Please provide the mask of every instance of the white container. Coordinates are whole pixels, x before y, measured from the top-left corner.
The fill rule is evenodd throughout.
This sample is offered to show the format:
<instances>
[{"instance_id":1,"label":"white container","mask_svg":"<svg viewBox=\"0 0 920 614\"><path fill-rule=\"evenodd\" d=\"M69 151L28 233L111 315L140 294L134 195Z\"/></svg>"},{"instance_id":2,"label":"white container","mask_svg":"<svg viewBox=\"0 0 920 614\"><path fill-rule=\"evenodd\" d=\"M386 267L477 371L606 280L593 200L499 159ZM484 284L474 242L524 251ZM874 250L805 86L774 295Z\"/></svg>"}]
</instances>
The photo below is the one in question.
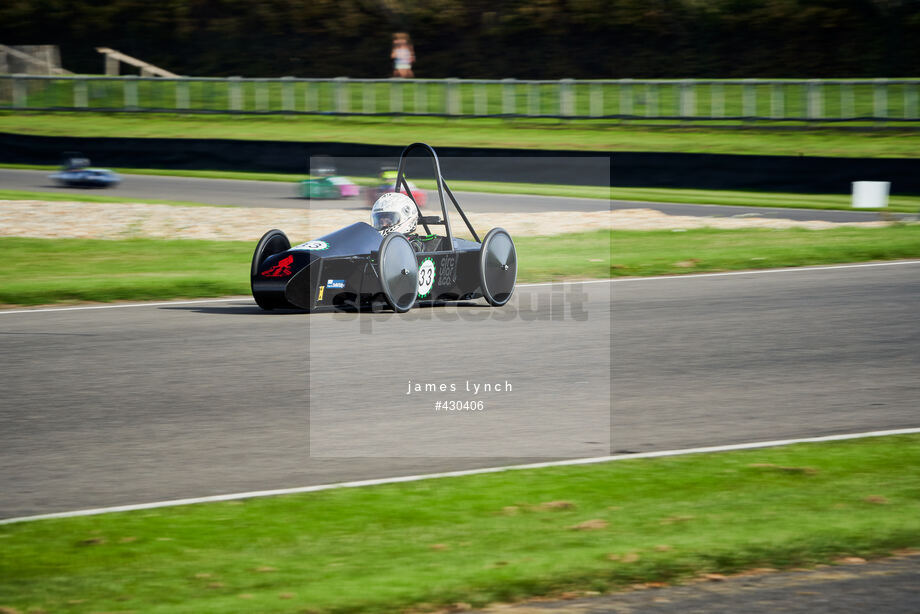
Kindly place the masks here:
<instances>
[{"instance_id":1,"label":"white container","mask_svg":"<svg viewBox=\"0 0 920 614\"><path fill-rule=\"evenodd\" d=\"M887 207L890 186L890 182L876 181L857 181L852 183L852 208L882 208Z\"/></svg>"}]
</instances>

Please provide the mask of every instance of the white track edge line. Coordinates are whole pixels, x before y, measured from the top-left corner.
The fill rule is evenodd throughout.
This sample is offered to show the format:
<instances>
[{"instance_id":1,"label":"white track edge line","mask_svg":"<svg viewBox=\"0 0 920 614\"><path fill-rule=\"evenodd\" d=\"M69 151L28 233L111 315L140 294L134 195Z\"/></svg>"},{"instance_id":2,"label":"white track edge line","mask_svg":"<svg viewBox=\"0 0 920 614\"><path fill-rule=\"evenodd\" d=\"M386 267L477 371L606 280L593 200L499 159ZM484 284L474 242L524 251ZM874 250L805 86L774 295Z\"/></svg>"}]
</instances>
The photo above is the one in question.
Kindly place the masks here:
<instances>
[{"instance_id":1,"label":"white track edge line","mask_svg":"<svg viewBox=\"0 0 920 614\"><path fill-rule=\"evenodd\" d=\"M801 272L845 269L920 264L920 260L897 260L899 261L864 263L814 266L802 267L791 267L710 273L664 275L645 277L626 277L610 279L614 283L621 283L666 280L679 280L712 277L767 274L789 272Z\"/></svg>"},{"instance_id":2,"label":"white track edge line","mask_svg":"<svg viewBox=\"0 0 920 614\"><path fill-rule=\"evenodd\" d=\"M344 488L353 488L503 472L521 470L594 464L616 461L668 457L694 454L756 449L796 444L840 441L864 438L920 433L920 427L779 440L710 446L693 448L543 462L519 465L493 467L428 474L401 476L300 487L236 493L127 505L0 519L0 525L51 519L68 518L178 506L293 494L300 494Z\"/></svg>"},{"instance_id":3,"label":"white track edge line","mask_svg":"<svg viewBox=\"0 0 920 614\"><path fill-rule=\"evenodd\" d=\"M119 304L109 305L96 305L65 307L54 307L27 309L0 310L0 315L13 314L54 312L108 309L163 306L193 304L200 304L246 300L251 301L251 296L247 295L242 296L208 299L183 300ZM530 287L580 283L584 284L609 283L614 279L602 279L600 280L569 280L545 283L517 284L517 287Z\"/></svg>"},{"instance_id":4,"label":"white track edge line","mask_svg":"<svg viewBox=\"0 0 920 614\"><path fill-rule=\"evenodd\" d=\"M666 280L678 280L699 278L791 272L812 271L920 264L920 260L899 260L899 261L834 265L803 267L790 267L771 269L736 271L729 272L668 275L645 277L614 278L595 280L564 280L553 282L518 284L515 287L535 287L572 284L621 283ZM0 310L0 316L7 314L38 313L45 312L90 310L178 305L187 304L226 302L251 299L248 295L237 297L195 300L156 302L93 306L59 307L12 310Z\"/></svg>"},{"instance_id":5,"label":"white track edge line","mask_svg":"<svg viewBox=\"0 0 920 614\"><path fill-rule=\"evenodd\" d=\"M526 287L535 287L548 286L572 284L588 284L607 283L611 283L615 281L614 277L606 279L598 279L576 280L561 280L553 282L526 283L520 284L515 284L515 288Z\"/></svg>"},{"instance_id":6,"label":"white track edge line","mask_svg":"<svg viewBox=\"0 0 920 614\"><path fill-rule=\"evenodd\" d=\"M11 314L34 313L46 312L94 310L109 309L140 307L148 307L193 304L201 304L244 300L252 297L244 296L237 297L191 300L183 300L152 302L105 305L76 306L72 307L56 307L12 310L0 310L0 315Z\"/></svg>"}]
</instances>

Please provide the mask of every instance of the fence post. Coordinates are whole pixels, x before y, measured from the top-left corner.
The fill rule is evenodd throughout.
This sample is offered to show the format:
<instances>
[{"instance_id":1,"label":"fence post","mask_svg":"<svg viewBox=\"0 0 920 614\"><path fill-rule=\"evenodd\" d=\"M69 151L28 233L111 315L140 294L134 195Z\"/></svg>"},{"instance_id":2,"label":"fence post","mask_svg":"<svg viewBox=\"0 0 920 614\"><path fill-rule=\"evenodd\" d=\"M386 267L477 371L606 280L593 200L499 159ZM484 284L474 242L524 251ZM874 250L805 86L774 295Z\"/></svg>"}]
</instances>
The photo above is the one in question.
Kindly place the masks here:
<instances>
[{"instance_id":1,"label":"fence post","mask_svg":"<svg viewBox=\"0 0 920 614\"><path fill-rule=\"evenodd\" d=\"M130 110L137 110L138 106L138 94L137 77L133 75L125 76L123 83L124 101L124 108Z\"/></svg>"},{"instance_id":2,"label":"fence post","mask_svg":"<svg viewBox=\"0 0 920 614\"><path fill-rule=\"evenodd\" d=\"M391 78L389 81L390 103L389 113L402 113L402 80L400 79Z\"/></svg>"},{"instance_id":3,"label":"fence post","mask_svg":"<svg viewBox=\"0 0 920 614\"><path fill-rule=\"evenodd\" d=\"M446 111L448 115L460 115L462 112L462 106L460 98L459 86L460 80L456 78L448 78L446 81L446 95L445 97Z\"/></svg>"},{"instance_id":4,"label":"fence post","mask_svg":"<svg viewBox=\"0 0 920 614\"><path fill-rule=\"evenodd\" d=\"M255 106L257 111L269 111L269 84L267 80L261 79L254 82L255 92Z\"/></svg>"},{"instance_id":5,"label":"fence post","mask_svg":"<svg viewBox=\"0 0 920 614\"><path fill-rule=\"evenodd\" d=\"M539 84L535 82L530 82L528 85L528 116L536 116L540 115L539 94Z\"/></svg>"},{"instance_id":6,"label":"fence post","mask_svg":"<svg viewBox=\"0 0 920 614\"><path fill-rule=\"evenodd\" d=\"M724 117L725 113L725 106L724 87L722 83L710 83L710 114L714 117Z\"/></svg>"},{"instance_id":7,"label":"fence post","mask_svg":"<svg viewBox=\"0 0 920 614\"><path fill-rule=\"evenodd\" d=\"M415 80L415 105L414 114L423 114L428 112L427 91L427 84L419 80Z\"/></svg>"},{"instance_id":8,"label":"fence post","mask_svg":"<svg viewBox=\"0 0 920 614\"><path fill-rule=\"evenodd\" d=\"M757 116L756 107L756 79L744 79L742 86L742 102L743 106L742 111L742 116L747 119L753 119Z\"/></svg>"},{"instance_id":9,"label":"fence post","mask_svg":"<svg viewBox=\"0 0 920 614\"><path fill-rule=\"evenodd\" d=\"M619 80L619 89L618 93L619 103L619 115L626 117L633 115L633 104L632 79L626 78Z\"/></svg>"},{"instance_id":10,"label":"fence post","mask_svg":"<svg viewBox=\"0 0 920 614\"><path fill-rule=\"evenodd\" d=\"M502 115L511 116L516 114L515 85L515 79L511 78L503 78L502 93Z\"/></svg>"},{"instance_id":11,"label":"fence post","mask_svg":"<svg viewBox=\"0 0 920 614\"><path fill-rule=\"evenodd\" d=\"M657 117L659 112L659 83L651 83L647 85L647 107L645 117Z\"/></svg>"},{"instance_id":12,"label":"fence post","mask_svg":"<svg viewBox=\"0 0 920 614\"><path fill-rule=\"evenodd\" d=\"M241 77L237 76L233 76L229 78L229 85L228 83L229 91L230 107L232 111L241 111L243 107L242 102L241 81Z\"/></svg>"},{"instance_id":13,"label":"fence post","mask_svg":"<svg viewBox=\"0 0 920 614\"><path fill-rule=\"evenodd\" d=\"M592 117L599 117L603 115L603 92L601 84L597 83L592 83L589 87L589 115Z\"/></svg>"},{"instance_id":14,"label":"fence post","mask_svg":"<svg viewBox=\"0 0 920 614\"><path fill-rule=\"evenodd\" d=\"M821 119L823 114L822 109L822 95L820 81L815 79L809 81L807 89L807 114L809 120Z\"/></svg>"},{"instance_id":15,"label":"fence post","mask_svg":"<svg viewBox=\"0 0 920 614\"><path fill-rule=\"evenodd\" d=\"M176 109L189 109L190 105L189 85L187 80L183 78L175 80Z\"/></svg>"},{"instance_id":16,"label":"fence post","mask_svg":"<svg viewBox=\"0 0 920 614\"><path fill-rule=\"evenodd\" d=\"M348 102L346 94L347 81L348 81L347 77L336 77L334 80L334 90L335 110L339 113L346 113L348 110Z\"/></svg>"},{"instance_id":17,"label":"fence post","mask_svg":"<svg viewBox=\"0 0 920 614\"><path fill-rule=\"evenodd\" d=\"M873 115L875 119L884 119L888 117L887 86L887 79L874 79L873 106Z\"/></svg>"},{"instance_id":18,"label":"fence post","mask_svg":"<svg viewBox=\"0 0 920 614\"><path fill-rule=\"evenodd\" d=\"M904 86L904 119L917 119L917 97L917 87L916 83L906 83Z\"/></svg>"},{"instance_id":19,"label":"fence post","mask_svg":"<svg viewBox=\"0 0 920 614\"><path fill-rule=\"evenodd\" d=\"M852 84L851 82L841 83L840 89L841 103L841 119L847 119L853 118L856 116L855 105L855 97Z\"/></svg>"},{"instance_id":20,"label":"fence post","mask_svg":"<svg viewBox=\"0 0 920 614\"><path fill-rule=\"evenodd\" d=\"M571 116L575 115L574 79L568 78L559 80L559 111L561 116Z\"/></svg>"},{"instance_id":21,"label":"fence post","mask_svg":"<svg viewBox=\"0 0 920 614\"><path fill-rule=\"evenodd\" d=\"M78 108L88 108L88 87L85 79L81 78L74 82L74 106Z\"/></svg>"},{"instance_id":22,"label":"fence post","mask_svg":"<svg viewBox=\"0 0 920 614\"><path fill-rule=\"evenodd\" d=\"M281 79L282 95L282 110L285 112L290 112L294 111L295 103L293 76L286 76Z\"/></svg>"},{"instance_id":23,"label":"fence post","mask_svg":"<svg viewBox=\"0 0 920 614\"><path fill-rule=\"evenodd\" d=\"M680 113L681 117L691 117L695 116L695 81L691 79L686 79L681 82L680 97Z\"/></svg>"},{"instance_id":24,"label":"fence post","mask_svg":"<svg viewBox=\"0 0 920 614\"><path fill-rule=\"evenodd\" d=\"M784 87L781 82L771 82L771 118L775 119L779 119L783 118L785 112Z\"/></svg>"},{"instance_id":25,"label":"fence post","mask_svg":"<svg viewBox=\"0 0 920 614\"><path fill-rule=\"evenodd\" d=\"M474 93L474 115L479 116L484 116L488 114L488 97L486 85L482 83L473 83Z\"/></svg>"},{"instance_id":26,"label":"fence post","mask_svg":"<svg viewBox=\"0 0 920 614\"><path fill-rule=\"evenodd\" d=\"M312 81L306 81L304 87L305 88L304 95L305 112L319 112L318 91L318 84Z\"/></svg>"},{"instance_id":27,"label":"fence post","mask_svg":"<svg viewBox=\"0 0 920 614\"><path fill-rule=\"evenodd\" d=\"M27 92L27 85L25 75L18 74L13 76L12 88L13 90L13 104L14 108L23 108L26 106Z\"/></svg>"},{"instance_id":28,"label":"fence post","mask_svg":"<svg viewBox=\"0 0 920 614\"><path fill-rule=\"evenodd\" d=\"M372 82L366 80L361 82L362 98L362 105L361 110L362 114L376 113L376 98L375 94L376 82Z\"/></svg>"},{"instance_id":29,"label":"fence post","mask_svg":"<svg viewBox=\"0 0 920 614\"><path fill-rule=\"evenodd\" d=\"M361 111L364 115L377 112L377 101L374 89L378 85L372 81L361 81Z\"/></svg>"},{"instance_id":30,"label":"fence post","mask_svg":"<svg viewBox=\"0 0 920 614\"><path fill-rule=\"evenodd\" d=\"M105 59L105 72L106 76L119 76L119 61L110 54L106 54Z\"/></svg>"}]
</instances>

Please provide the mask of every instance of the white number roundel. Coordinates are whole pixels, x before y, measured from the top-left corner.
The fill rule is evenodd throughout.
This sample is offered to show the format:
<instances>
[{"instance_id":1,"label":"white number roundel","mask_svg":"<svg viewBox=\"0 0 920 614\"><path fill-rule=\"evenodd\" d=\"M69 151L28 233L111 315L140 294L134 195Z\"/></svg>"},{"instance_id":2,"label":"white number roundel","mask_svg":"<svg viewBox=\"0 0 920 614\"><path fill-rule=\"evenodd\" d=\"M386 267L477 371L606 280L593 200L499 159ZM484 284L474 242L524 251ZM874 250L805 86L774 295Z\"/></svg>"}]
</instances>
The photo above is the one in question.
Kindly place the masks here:
<instances>
[{"instance_id":1,"label":"white number roundel","mask_svg":"<svg viewBox=\"0 0 920 614\"><path fill-rule=\"evenodd\" d=\"M326 241L318 240L312 240L298 245L290 249L299 250L320 251L329 249L329 245Z\"/></svg>"},{"instance_id":2,"label":"white number roundel","mask_svg":"<svg viewBox=\"0 0 920 614\"><path fill-rule=\"evenodd\" d=\"M418 283L418 296L421 298L428 296L432 289L436 273L433 259L427 258L421 264L419 268Z\"/></svg>"}]
</instances>

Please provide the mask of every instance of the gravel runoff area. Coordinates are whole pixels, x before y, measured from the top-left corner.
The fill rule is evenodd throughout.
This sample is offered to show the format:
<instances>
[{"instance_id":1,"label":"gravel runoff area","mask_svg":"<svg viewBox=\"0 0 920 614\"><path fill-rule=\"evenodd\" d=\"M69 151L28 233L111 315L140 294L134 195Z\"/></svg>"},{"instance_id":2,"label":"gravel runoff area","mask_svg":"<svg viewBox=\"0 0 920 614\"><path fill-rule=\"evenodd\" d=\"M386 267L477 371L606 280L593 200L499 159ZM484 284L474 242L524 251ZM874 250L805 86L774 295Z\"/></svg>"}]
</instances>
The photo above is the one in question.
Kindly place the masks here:
<instances>
[{"instance_id":1,"label":"gravel runoff area","mask_svg":"<svg viewBox=\"0 0 920 614\"><path fill-rule=\"evenodd\" d=\"M294 240L310 240L357 221L369 221L367 212L332 209L285 209L218 207L197 207L131 203L50 202L30 200L0 200L0 236L48 238L93 238L118 239L142 237L256 241L267 229L280 228ZM751 217L700 217L667 215L651 209L630 209L611 211L587 212L482 213L473 215L471 221L480 234L497 225L518 236L550 235L612 228L626 230L686 229L704 227L731 229L756 227L825 229L841 226L883 227L888 222L839 223ZM451 217L455 233L462 236L465 227L457 215Z\"/></svg>"}]
</instances>

